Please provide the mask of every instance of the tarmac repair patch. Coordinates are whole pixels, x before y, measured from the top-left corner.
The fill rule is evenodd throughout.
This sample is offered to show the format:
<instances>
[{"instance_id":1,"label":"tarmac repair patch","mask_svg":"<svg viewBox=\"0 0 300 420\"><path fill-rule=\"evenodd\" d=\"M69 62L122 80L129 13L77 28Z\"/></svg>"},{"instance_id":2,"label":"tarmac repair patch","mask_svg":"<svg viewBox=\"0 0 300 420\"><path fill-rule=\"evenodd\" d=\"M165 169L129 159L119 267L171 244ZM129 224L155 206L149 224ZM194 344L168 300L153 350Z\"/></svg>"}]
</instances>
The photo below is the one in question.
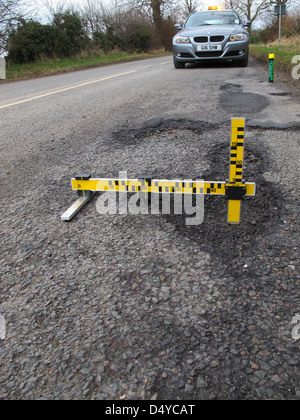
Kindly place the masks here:
<instances>
[{"instance_id":1,"label":"tarmac repair patch","mask_svg":"<svg viewBox=\"0 0 300 420\"><path fill-rule=\"evenodd\" d=\"M261 236L272 231L279 222L281 212L282 202L280 190L273 183L265 181L264 174L267 169L265 154L252 150L247 146L245 154L245 177L256 182L256 196L252 199L245 199L242 203L242 210L241 223L237 225L230 225L226 224L227 201L222 197L205 197L204 220L202 224L197 226L186 226L184 217L171 214L166 216L168 222L173 224L182 235L197 243L202 251L207 252L220 260L229 267L231 272L236 270L238 266L237 262L241 261L241 257L249 252ZM204 179L222 179L227 176L227 167L223 164L227 161L228 147L227 143L214 146L207 156L210 161L210 169L202 175Z\"/></svg>"},{"instance_id":2,"label":"tarmac repair patch","mask_svg":"<svg viewBox=\"0 0 300 420\"><path fill-rule=\"evenodd\" d=\"M239 115L250 114L254 114L260 112L268 106L270 102L267 97L259 94L248 92L243 92L241 86L236 84L226 83L220 87L223 92L220 96L219 101L222 108L226 111L231 114L237 113Z\"/></svg>"}]
</instances>

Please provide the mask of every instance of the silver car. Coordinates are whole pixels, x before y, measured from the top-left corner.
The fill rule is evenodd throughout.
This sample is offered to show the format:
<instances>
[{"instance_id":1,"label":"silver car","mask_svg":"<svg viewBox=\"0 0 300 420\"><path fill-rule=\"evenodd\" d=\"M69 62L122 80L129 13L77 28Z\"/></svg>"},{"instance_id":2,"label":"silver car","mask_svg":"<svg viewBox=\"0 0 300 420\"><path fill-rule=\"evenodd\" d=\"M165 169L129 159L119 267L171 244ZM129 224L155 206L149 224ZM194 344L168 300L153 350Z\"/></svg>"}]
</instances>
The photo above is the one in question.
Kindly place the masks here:
<instances>
[{"instance_id":1,"label":"silver car","mask_svg":"<svg viewBox=\"0 0 300 420\"><path fill-rule=\"evenodd\" d=\"M201 62L213 60L223 61L226 60L233 60L240 66L245 67L248 65L249 47L249 35L245 27L250 26L252 21L247 21L243 23L239 15L233 10L211 10L203 12L197 12L190 15L182 28L180 24L175 24L175 29L181 31L173 38L174 68L184 68L186 63Z\"/></svg>"}]
</instances>

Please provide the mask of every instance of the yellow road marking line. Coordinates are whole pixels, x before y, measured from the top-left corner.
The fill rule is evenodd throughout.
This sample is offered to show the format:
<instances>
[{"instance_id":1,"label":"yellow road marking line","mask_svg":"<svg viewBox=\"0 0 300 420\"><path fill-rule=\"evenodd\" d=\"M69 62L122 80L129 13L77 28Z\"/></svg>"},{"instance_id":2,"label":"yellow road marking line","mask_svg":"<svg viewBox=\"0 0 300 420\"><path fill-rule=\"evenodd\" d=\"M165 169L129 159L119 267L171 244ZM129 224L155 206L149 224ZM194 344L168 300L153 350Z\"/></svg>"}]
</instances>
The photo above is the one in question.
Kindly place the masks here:
<instances>
[{"instance_id":1,"label":"yellow road marking line","mask_svg":"<svg viewBox=\"0 0 300 420\"><path fill-rule=\"evenodd\" d=\"M14 102L4 105L0 106L0 109L3 109L15 106L21 104L29 102L49 96L68 91L74 89L97 83L111 79L131 74L137 72L137 70L127 72L113 75L94 80L87 82L86 82L72 86L43 94L39 95L29 98Z\"/></svg>"}]
</instances>

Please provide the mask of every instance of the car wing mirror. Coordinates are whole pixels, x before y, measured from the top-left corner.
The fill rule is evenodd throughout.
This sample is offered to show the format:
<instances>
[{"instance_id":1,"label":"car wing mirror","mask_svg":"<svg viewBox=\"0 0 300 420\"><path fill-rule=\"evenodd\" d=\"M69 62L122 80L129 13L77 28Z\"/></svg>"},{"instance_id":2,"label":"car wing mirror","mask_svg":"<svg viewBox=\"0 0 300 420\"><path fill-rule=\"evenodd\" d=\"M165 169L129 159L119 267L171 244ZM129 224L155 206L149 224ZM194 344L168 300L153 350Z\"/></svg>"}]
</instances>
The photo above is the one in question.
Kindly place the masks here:
<instances>
[{"instance_id":1,"label":"car wing mirror","mask_svg":"<svg viewBox=\"0 0 300 420\"><path fill-rule=\"evenodd\" d=\"M181 30L182 29L182 25L178 23L174 25L174 28L177 30Z\"/></svg>"},{"instance_id":2,"label":"car wing mirror","mask_svg":"<svg viewBox=\"0 0 300 420\"><path fill-rule=\"evenodd\" d=\"M246 27L250 27L252 25L252 21L250 20L248 20L244 22L244 26Z\"/></svg>"}]
</instances>

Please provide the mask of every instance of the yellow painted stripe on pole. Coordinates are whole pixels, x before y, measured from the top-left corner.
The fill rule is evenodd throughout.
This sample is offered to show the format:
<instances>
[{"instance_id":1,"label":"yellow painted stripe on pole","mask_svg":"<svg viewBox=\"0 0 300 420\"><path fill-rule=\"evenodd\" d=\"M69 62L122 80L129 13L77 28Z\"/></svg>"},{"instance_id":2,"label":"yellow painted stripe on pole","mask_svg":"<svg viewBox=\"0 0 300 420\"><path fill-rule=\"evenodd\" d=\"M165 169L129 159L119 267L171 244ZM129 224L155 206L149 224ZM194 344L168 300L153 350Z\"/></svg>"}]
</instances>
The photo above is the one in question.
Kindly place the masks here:
<instances>
[{"instance_id":1,"label":"yellow painted stripe on pole","mask_svg":"<svg viewBox=\"0 0 300 420\"><path fill-rule=\"evenodd\" d=\"M228 200L228 223L231 224L238 224L240 223L241 207L241 201L239 200Z\"/></svg>"},{"instance_id":2,"label":"yellow painted stripe on pole","mask_svg":"<svg viewBox=\"0 0 300 420\"><path fill-rule=\"evenodd\" d=\"M256 184L254 183L248 183L244 184L246 185L246 196L250 196L254 197L256 194Z\"/></svg>"},{"instance_id":3,"label":"yellow painted stripe on pole","mask_svg":"<svg viewBox=\"0 0 300 420\"><path fill-rule=\"evenodd\" d=\"M232 128L236 128L241 127L245 128L245 118L232 118Z\"/></svg>"}]
</instances>

